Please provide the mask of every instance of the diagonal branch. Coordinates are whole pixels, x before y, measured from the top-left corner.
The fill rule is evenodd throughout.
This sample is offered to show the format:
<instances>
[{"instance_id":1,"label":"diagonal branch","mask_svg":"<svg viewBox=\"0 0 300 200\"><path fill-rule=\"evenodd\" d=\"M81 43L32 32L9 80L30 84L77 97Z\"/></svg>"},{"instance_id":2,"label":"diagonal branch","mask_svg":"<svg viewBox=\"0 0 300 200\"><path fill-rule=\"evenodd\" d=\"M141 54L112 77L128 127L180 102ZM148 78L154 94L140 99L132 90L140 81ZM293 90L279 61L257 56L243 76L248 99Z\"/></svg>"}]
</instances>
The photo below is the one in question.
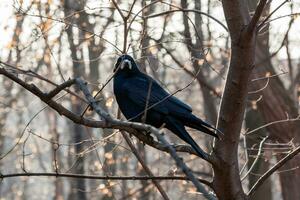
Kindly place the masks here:
<instances>
[{"instance_id":1,"label":"diagonal branch","mask_svg":"<svg viewBox=\"0 0 300 200\"><path fill-rule=\"evenodd\" d=\"M112 0L113 3L115 8L116 8L122 19L126 18L125 17L123 13L115 0Z\"/></svg>"},{"instance_id":2,"label":"diagonal branch","mask_svg":"<svg viewBox=\"0 0 300 200\"><path fill-rule=\"evenodd\" d=\"M186 175L193 183L194 185L197 189L197 191L203 193L203 195L208 199L212 199L210 200L216 199L215 196L214 196L205 189L190 169L177 154L175 150L163 136L160 131L152 126L144 124L136 123L132 123L132 125L135 125L143 128L141 130L153 133L162 144L167 147L168 150L170 154L175 161L177 165ZM98 105L92 95L88 90L87 86L84 83L82 79L76 78L75 82L79 87L81 91L85 94L86 98L90 103L91 107L95 110L98 115L108 121L109 123L120 122L119 120L112 119L109 114L104 111L106 113L103 113L103 109ZM207 161L210 158L206 158ZM134 126L131 127L135 128Z\"/></svg>"},{"instance_id":3,"label":"diagonal branch","mask_svg":"<svg viewBox=\"0 0 300 200\"><path fill-rule=\"evenodd\" d=\"M258 30L262 28L265 24L277 10L279 10L282 6L288 2L290 1L288 0L286 0L283 2L270 13L258 26Z\"/></svg>"},{"instance_id":4,"label":"diagonal branch","mask_svg":"<svg viewBox=\"0 0 300 200\"><path fill-rule=\"evenodd\" d=\"M127 134L125 132L121 131L121 133L124 138L132 151L132 152L136 157L142 166L144 170L150 177L154 177L154 175L150 168L148 167L138 151L131 141ZM157 180L153 179L152 180L153 184L154 184L162 196L165 200L169 200L169 198L163 188Z\"/></svg>"},{"instance_id":5,"label":"diagonal branch","mask_svg":"<svg viewBox=\"0 0 300 200\"><path fill-rule=\"evenodd\" d=\"M54 97L63 90L68 87L69 87L75 83L75 80L74 79L70 79L66 81L60 85L59 85L54 89L50 91L47 95L48 98L51 99Z\"/></svg>"},{"instance_id":6,"label":"diagonal branch","mask_svg":"<svg viewBox=\"0 0 300 200\"><path fill-rule=\"evenodd\" d=\"M181 9L177 7L177 9L170 10L154 14L147 16L144 17L148 19L158 17L163 15L167 15L171 13L178 12L185 12L183 13L189 12L193 12L197 14L203 15L213 20L219 24L220 25L221 25L223 29L225 29L226 32L228 32L228 29L221 21L214 17L204 12L198 11L200 10L190 9Z\"/></svg>"},{"instance_id":7,"label":"diagonal branch","mask_svg":"<svg viewBox=\"0 0 300 200\"><path fill-rule=\"evenodd\" d=\"M140 139L141 134L140 131L149 132L153 133L158 139L161 144L157 143L156 142L156 146L161 148L170 153L170 154L176 162L176 163L182 170L186 175L194 184L198 191L204 194L207 199L216 199L213 195L206 191L206 190L201 184L192 172L183 161L177 154L175 148L166 141L159 130L149 125L140 123L130 122L118 120L111 117L110 114L100 107L89 91L84 81L79 78L70 81L70 82L74 81L78 85L80 89L84 94L90 105L94 110L103 120L98 121L94 120L87 119L75 114L53 100L49 98L48 94L41 91L38 87L33 84L29 84L19 78L13 74L9 72L4 68L0 68L0 74L4 75L38 97L44 102L54 109L60 114L65 116L69 119L76 123L92 127L105 128L111 128L123 130L127 131L132 133ZM205 160L211 163L210 156L208 156ZM152 147L154 143L151 140ZM148 141L149 143L149 137L147 137ZM56 92L52 92L55 94Z\"/></svg>"},{"instance_id":8,"label":"diagonal branch","mask_svg":"<svg viewBox=\"0 0 300 200\"><path fill-rule=\"evenodd\" d=\"M259 145L259 149L257 153L256 158L252 164L248 171L241 179L241 181L245 180L247 177L252 171L254 167L255 167L259 160L262 156L262 148L264 143L267 139L269 137L265 137L260 143Z\"/></svg>"},{"instance_id":9,"label":"diagonal branch","mask_svg":"<svg viewBox=\"0 0 300 200\"><path fill-rule=\"evenodd\" d=\"M168 148L160 143L153 140L153 138L146 135L140 132L143 131L148 130L149 125L138 123L118 120L114 119L111 123L107 123L111 117L102 109L103 114L108 120L97 120L89 119L74 113L69 110L49 97L54 95L60 89L55 89L49 94L42 92L38 87L33 84L29 84L24 81L17 76L5 69L0 67L0 73L13 81L21 86L25 89L33 94L39 98L50 107L55 110L59 114L64 116L75 123L94 128L110 128L122 130L126 131L132 134L144 143L152 147L165 152L169 152ZM173 145L173 148L178 152L185 152L191 154L198 155L189 145L183 145L179 144L177 145ZM87 103L87 101L83 99L78 95L74 95ZM67 89L63 89L73 95L75 94ZM59 88L63 87L55 84L54 85ZM74 79L69 81L71 82L76 80ZM211 162L211 160L209 159L206 161ZM38 74L34 77L39 76ZM53 84L52 82L49 83Z\"/></svg>"},{"instance_id":10,"label":"diagonal branch","mask_svg":"<svg viewBox=\"0 0 300 200\"><path fill-rule=\"evenodd\" d=\"M252 196L257 189L269 178L272 174L286 163L300 153L300 146L297 147L297 148L292 151L292 152L287 155L276 164L260 177L250 190L247 195L250 196Z\"/></svg>"},{"instance_id":11,"label":"diagonal branch","mask_svg":"<svg viewBox=\"0 0 300 200\"><path fill-rule=\"evenodd\" d=\"M251 33L257 28L257 23L258 25L259 19L260 19L265 7L265 6L267 2L267 0L260 0L260 1L251 20L247 27L248 32Z\"/></svg>"}]
</instances>

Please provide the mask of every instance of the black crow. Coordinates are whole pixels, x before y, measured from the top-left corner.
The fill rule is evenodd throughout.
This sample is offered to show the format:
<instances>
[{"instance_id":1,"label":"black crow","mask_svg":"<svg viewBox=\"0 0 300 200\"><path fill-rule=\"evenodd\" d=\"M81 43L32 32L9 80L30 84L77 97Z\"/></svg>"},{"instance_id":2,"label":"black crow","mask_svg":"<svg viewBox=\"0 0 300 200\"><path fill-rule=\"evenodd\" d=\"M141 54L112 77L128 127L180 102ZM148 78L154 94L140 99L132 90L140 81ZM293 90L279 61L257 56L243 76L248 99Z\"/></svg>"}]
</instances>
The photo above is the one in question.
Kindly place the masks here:
<instances>
[{"instance_id":1,"label":"black crow","mask_svg":"<svg viewBox=\"0 0 300 200\"><path fill-rule=\"evenodd\" d=\"M121 111L127 120L149 124L158 128L163 126L171 131L184 141L191 145L200 157L205 158L205 153L197 144L185 129L185 125L218 138L218 135L211 130L217 130L214 127L198 118L192 114L192 108L167 92L152 78L139 70L136 63L132 57L128 55L123 55L118 58L114 70L115 73L113 82L114 84L114 92L118 104Z\"/></svg>"}]
</instances>

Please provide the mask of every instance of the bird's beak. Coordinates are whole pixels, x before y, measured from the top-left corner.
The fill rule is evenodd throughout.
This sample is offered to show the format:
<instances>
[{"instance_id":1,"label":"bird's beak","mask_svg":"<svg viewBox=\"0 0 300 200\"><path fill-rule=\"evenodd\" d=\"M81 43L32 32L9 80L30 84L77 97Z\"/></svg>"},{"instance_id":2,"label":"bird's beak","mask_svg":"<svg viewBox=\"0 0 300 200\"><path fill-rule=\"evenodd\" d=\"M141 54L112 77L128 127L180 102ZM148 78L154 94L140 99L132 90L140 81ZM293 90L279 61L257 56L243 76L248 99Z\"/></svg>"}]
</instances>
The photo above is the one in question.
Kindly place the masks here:
<instances>
[{"instance_id":1,"label":"bird's beak","mask_svg":"<svg viewBox=\"0 0 300 200\"><path fill-rule=\"evenodd\" d=\"M126 60L123 60L122 64L121 62L121 67L119 68L124 69L125 67L125 63L127 63L130 70L132 69L132 65L130 60L124 59Z\"/></svg>"}]
</instances>

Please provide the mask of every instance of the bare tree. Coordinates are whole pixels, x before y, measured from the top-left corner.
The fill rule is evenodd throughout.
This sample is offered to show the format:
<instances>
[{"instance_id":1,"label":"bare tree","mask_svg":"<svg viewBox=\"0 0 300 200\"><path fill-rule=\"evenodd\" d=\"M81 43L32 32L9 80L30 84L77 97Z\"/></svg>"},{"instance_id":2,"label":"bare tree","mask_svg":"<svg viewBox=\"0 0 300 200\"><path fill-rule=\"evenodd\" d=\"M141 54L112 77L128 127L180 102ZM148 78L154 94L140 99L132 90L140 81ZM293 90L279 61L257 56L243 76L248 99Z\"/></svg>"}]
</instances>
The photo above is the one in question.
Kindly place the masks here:
<instances>
[{"instance_id":1,"label":"bare tree","mask_svg":"<svg viewBox=\"0 0 300 200\"><path fill-rule=\"evenodd\" d=\"M73 1L67 0L57 4L36 2L29 6L16 4L16 25L12 39L16 47L9 51L8 59L0 58L0 72L5 101L1 100L9 110L1 113L0 130L17 122L9 121L15 101L28 101L29 97L35 96L46 106L31 118L10 151L5 151L5 144L12 144L1 131L0 151L1 155L0 177L4 182L9 178L23 176L31 177L42 176L54 177L48 183L55 186L51 198L58 199L66 197L70 199L108 199L153 198L174 199L193 194L192 198L221 199L260 199L262 191L268 195L272 193L269 177L278 169L284 170L279 174L281 185L283 199L298 199L297 181L300 146L297 132L299 132L299 110L298 101L299 73L291 54L291 42L289 32L295 20L291 19L288 30L280 47L285 50L287 57L286 65L289 70L289 77L281 77L287 73L278 71L272 60L280 50L270 54L271 36L268 31L271 18L276 11L286 4L286 0L272 11L268 0L253 1L223 0L221 6L225 15L226 26L222 21L221 16L214 16L212 1L208 2L208 13L203 11L204 2L191 0L163 1L139 1L126 2L113 0L109 3L100 0L96 7L93 1ZM145 73L150 65L149 71L156 78L164 77L162 83L173 89L170 96L177 95L183 91L189 94L187 100L202 97L204 106L194 104L204 112L210 122L215 123L223 133L213 146L207 145L207 157L201 160L190 146L178 144L172 145L166 139L163 128L158 129L144 123L137 123L120 119L120 113L112 97L111 86L113 62L118 54L134 54ZM46 116L48 132L39 127L37 131L30 127L39 115ZM12 163L12 155L20 160L14 171L4 169L8 161ZM271 167L270 162L265 162L266 152L275 153L277 163ZM26 177L22 184L25 191L23 198L29 198L31 187ZM220 28L223 35L221 41L212 42ZM31 33L26 32L23 23L30 28L35 27ZM174 19L182 20L178 27L174 27ZM239 153L239 148L246 151L246 159ZM30 92L22 96L14 90ZM166 68L158 72L154 70L161 65ZM225 83L222 96L218 90ZM40 147L45 143L49 145L44 150ZM19 154L14 152L14 148L19 148ZM176 72L172 67L173 64L178 68ZM229 67L223 66L230 60ZM183 57L190 61L185 63ZM174 70L171 76L167 73ZM254 177L254 173L262 174ZM43 56L39 58L34 54ZM138 181L142 184L134 184Z\"/></svg>"}]
</instances>

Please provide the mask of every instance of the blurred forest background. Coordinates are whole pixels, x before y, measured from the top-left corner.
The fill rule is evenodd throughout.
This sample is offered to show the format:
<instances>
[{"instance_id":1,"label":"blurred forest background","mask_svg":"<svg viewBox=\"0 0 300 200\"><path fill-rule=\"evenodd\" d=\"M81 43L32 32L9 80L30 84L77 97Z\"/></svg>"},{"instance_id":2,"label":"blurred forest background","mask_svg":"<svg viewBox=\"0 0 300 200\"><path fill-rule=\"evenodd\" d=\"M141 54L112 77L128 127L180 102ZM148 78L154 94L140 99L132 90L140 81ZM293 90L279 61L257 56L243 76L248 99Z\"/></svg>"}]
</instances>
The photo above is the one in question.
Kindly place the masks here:
<instances>
[{"instance_id":1,"label":"blurred forest background","mask_svg":"<svg viewBox=\"0 0 300 200\"><path fill-rule=\"evenodd\" d=\"M158 176L182 176L183 174L170 156L166 153L145 145L133 136L129 138L143 162L142 166L132 149L119 130L94 128L78 125L53 110L25 89L4 76L0 75L0 174L33 173L70 173L80 175L91 175L125 177L133 177L125 180L55 177L39 176L3 178L0 184L0 199L44 199L67 200L104 199L163 199L152 180L134 180L134 176L144 176L152 173ZM98 101L113 117L118 117L118 107L114 98L111 78L115 61L122 52L124 41L124 20L110 0L0 0L0 64L28 84L33 83L41 90L47 92L70 78L81 77L87 82L90 89L94 94L101 90ZM128 20L130 27L127 33L128 53L136 59L141 69L153 77L171 93L178 91L175 95L193 107L193 113L212 124L216 125L221 98L231 55L230 36L228 32L221 1L215 0L167 0L163 1L147 0L137 0L132 8L132 1L117 0L117 4L123 13L131 11ZM263 16L271 15L259 32L256 50L256 65L252 72L249 88L247 106L239 143L239 156L240 174L243 188L246 192L252 187L259 177L300 143L300 124L292 122L299 121L300 103L300 0L290 1L268 1ZM255 192L251 199L264 200L296 200L299 194L300 176L299 168L300 160L299 155L275 173ZM158 182L170 199L205 199L188 180L162 180ZM70 88L76 95L63 91L54 98L57 102L80 116L88 104L77 96L83 96L78 89ZM208 163L191 154L178 153L198 177L208 180L213 178L213 171ZM213 142L211 138L194 130L188 129L199 145L209 152ZM167 131L165 137L172 143L183 143L177 137ZM245 0L251 14L257 4L257 0ZM91 109L84 114L88 118L97 118Z\"/></svg>"}]
</instances>

